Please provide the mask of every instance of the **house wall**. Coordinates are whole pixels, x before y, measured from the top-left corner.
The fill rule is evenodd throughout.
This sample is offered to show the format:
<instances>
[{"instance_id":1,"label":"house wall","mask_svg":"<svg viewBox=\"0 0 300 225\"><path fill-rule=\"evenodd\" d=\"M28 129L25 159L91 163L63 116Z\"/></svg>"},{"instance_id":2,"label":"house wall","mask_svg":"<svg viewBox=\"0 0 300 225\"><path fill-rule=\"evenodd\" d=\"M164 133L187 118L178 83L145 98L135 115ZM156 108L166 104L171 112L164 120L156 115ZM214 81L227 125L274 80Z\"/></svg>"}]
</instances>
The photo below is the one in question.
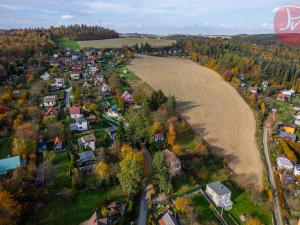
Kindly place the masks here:
<instances>
[{"instance_id":1,"label":"house wall","mask_svg":"<svg viewBox=\"0 0 300 225\"><path fill-rule=\"evenodd\" d=\"M46 108L47 107L55 106L56 102L54 101L49 101L45 102L45 100L43 104Z\"/></svg>"},{"instance_id":2,"label":"house wall","mask_svg":"<svg viewBox=\"0 0 300 225\"><path fill-rule=\"evenodd\" d=\"M87 122L82 122L84 123L77 123L78 129L81 130L87 130Z\"/></svg>"},{"instance_id":3,"label":"house wall","mask_svg":"<svg viewBox=\"0 0 300 225\"><path fill-rule=\"evenodd\" d=\"M230 201L231 197L231 193L230 193L220 196L216 193L208 186L206 188L206 193L215 204L217 207L221 207L222 206L222 202L226 201Z\"/></svg>"},{"instance_id":4,"label":"house wall","mask_svg":"<svg viewBox=\"0 0 300 225\"><path fill-rule=\"evenodd\" d=\"M82 115L80 114L70 114L70 115L72 119L78 118Z\"/></svg>"}]
</instances>

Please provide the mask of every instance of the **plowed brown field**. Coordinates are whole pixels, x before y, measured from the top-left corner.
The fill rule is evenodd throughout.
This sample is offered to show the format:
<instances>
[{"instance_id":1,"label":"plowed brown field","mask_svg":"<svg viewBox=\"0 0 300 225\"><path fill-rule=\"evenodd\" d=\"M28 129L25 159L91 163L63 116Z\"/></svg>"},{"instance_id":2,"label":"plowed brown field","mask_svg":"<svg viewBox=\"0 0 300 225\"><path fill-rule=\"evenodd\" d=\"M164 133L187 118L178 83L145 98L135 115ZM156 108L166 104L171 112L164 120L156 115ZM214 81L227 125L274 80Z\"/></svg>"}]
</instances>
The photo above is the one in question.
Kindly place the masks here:
<instances>
[{"instance_id":1,"label":"plowed brown field","mask_svg":"<svg viewBox=\"0 0 300 225\"><path fill-rule=\"evenodd\" d=\"M231 85L221 79L217 73L205 67L200 66L190 60L175 58L164 58L138 55L130 64L128 68L145 81L155 89L162 89L166 94L176 96L178 102L178 110L187 120L191 125L195 132L203 136L206 141L211 145L216 153L224 155L228 162L231 169L243 180L256 186L258 190L262 190L262 176L263 168L255 138L256 126L255 118L253 112L241 97Z\"/></svg>"}]
</instances>

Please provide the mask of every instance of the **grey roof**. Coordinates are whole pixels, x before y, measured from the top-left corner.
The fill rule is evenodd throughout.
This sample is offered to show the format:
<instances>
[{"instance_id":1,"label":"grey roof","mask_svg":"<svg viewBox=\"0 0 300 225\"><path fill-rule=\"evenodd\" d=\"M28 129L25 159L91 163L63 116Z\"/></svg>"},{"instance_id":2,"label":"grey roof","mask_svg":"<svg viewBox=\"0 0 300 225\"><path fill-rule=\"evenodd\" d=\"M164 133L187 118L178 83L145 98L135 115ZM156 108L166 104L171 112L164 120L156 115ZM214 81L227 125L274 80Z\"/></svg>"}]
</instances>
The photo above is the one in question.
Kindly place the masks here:
<instances>
[{"instance_id":1,"label":"grey roof","mask_svg":"<svg viewBox=\"0 0 300 225\"><path fill-rule=\"evenodd\" d=\"M296 141L297 137L296 135L286 132L281 131L279 134L279 138L289 138L294 141Z\"/></svg>"},{"instance_id":2,"label":"grey roof","mask_svg":"<svg viewBox=\"0 0 300 225\"><path fill-rule=\"evenodd\" d=\"M216 193L220 196L230 193L232 192L225 186L225 185L218 181L215 182L213 182L206 185L209 187Z\"/></svg>"},{"instance_id":3,"label":"grey roof","mask_svg":"<svg viewBox=\"0 0 300 225\"><path fill-rule=\"evenodd\" d=\"M80 153L79 152L79 157L80 157L77 161L77 163L82 163L88 161L94 160L96 159L93 151L85 151Z\"/></svg>"},{"instance_id":4,"label":"grey roof","mask_svg":"<svg viewBox=\"0 0 300 225\"><path fill-rule=\"evenodd\" d=\"M300 164L296 164L295 167L296 170L299 171L300 171Z\"/></svg>"},{"instance_id":5,"label":"grey roof","mask_svg":"<svg viewBox=\"0 0 300 225\"><path fill-rule=\"evenodd\" d=\"M171 214L168 212L160 219L163 220L164 224L167 225L179 225L175 218L173 214Z\"/></svg>"}]
</instances>

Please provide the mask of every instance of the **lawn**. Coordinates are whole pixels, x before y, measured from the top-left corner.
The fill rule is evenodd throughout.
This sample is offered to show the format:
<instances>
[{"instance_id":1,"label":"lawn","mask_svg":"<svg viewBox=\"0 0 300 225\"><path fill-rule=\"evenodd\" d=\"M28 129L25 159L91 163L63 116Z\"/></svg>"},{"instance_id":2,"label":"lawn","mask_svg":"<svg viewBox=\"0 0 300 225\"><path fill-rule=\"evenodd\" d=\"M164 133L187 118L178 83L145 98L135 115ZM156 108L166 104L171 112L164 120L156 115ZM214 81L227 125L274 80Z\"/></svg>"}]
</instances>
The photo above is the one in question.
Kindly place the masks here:
<instances>
[{"instance_id":1,"label":"lawn","mask_svg":"<svg viewBox=\"0 0 300 225\"><path fill-rule=\"evenodd\" d=\"M233 207L231 211L230 212L233 216L239 223L243 224L240 219L240 215L245 215L249 217L255 217L261 220L265 225L272 224L272 218L270 212L266 209L259 205L253 202L253 201L250 196L247 192L242 192L242 193L237 196L238 197L233 198Z\"/></svg>"},{"instance_id":2,"label":"lawn","mask_svg":"<svg viewBox=\"0 0 300 225\"><path fill-rule=\"evenodd\" d=\"M190 125L185 125L179 122L177 122L174 124L177 132L176 143L180 145L182 150L189 149L194 149L196 145L195 137L193 132L189 126Z\"/></svg>"},{"instance_id":3,"label":"lawn","mask_svg":"<svg viewBox=\"0 0 300 225\"><path fill-rule=\"evenodd\" d=\"M277 115L277 117L278 121L287 122L293 122L294 118L295 117L293 117L296 111L292 109L292 104L288 102L284 102L276 100L272 100L270 103L271 108L276 108L278 112Z\"/></svg>"},{"instance_id":4,"label":"lawn","mask_svg":"<svg viewBox=\"0 0 300 225\"><path fill-rule=\"evenodd\" d=\"M115 72L121 77L124 78L129 81L134 82L140 81L140 78L138 77L130 71L127 69L129 68L127 68L123 66L123 67L118 68ZM127 71L127 73L125 72L124 74L124 71Z\"/></svg>"},{"instance_id":5,"label":"lawn","mask_svg":"<svg viewBox=\"0 0 300 225\"><path fill-rule=\"evenodd\" d=\"M211 208L210 207L209 203L207 201L201 193L200 193L192 197L192 202L195 208L195 211L199 220L202 221L213 221L217 222L217 221L213 212Z\"/></svg>"},{"instance_id":6,"label":"lawn","mask_svg":"<svg viewBox=\"0 0 300 225\"><path fill-rule=\"evenodd\" d=\"M56 196L49 202L42 207L39 213L39 225L51 225L55 224L60 225L66 224L71 225L77 225L90 218L93 213L97 208L100 205L101 201L112 199L113 200L117 199L121 200L125 198L125 194L121 190L119 187L112 187L108 188L101 188L101 190L78 191L75 195L73 200L70 202L65 201L65 200L58 196Z\"/></svg>"},{"instance_id":7,"label":"lawn","mask_svg":"<svg viewBox=\"0 0 300 225\"><path fill-rule=\"evenodd\" d=\"M68 156L66 151L63 152L57 153L56 154L56 160L54 164L55 168L55 173L56 173L54 181L54 185L49 187L48 189L49 191L49 195L54 195L55 193L60 192L63 188L68 187L70 186L69 172L69 161Z\"/></svg>"},{"instance_id":8,"label":"lawn","mask_svg":"<svg viewBox=\"0 0 300 225\"><path fill-rule=\"evenodd\" d=\"M56 41L55 42L59 45L63 47L72 49L73 50L80 49L80 48L79 44L75 41L71 40L67 38L58 38L54 40Z\"/></svg>"},{"instance_id":9,"label":"lawn","mask_svg":"<svg viewBox=\"0 0 300 225\"><path fill-rule=\"evenodd\" d=\"M0 138L0 160L1 158L5 158L12 153L10 151L11 149L12 137L3 137L5 138Z\"/></svg>"}]
</instances>

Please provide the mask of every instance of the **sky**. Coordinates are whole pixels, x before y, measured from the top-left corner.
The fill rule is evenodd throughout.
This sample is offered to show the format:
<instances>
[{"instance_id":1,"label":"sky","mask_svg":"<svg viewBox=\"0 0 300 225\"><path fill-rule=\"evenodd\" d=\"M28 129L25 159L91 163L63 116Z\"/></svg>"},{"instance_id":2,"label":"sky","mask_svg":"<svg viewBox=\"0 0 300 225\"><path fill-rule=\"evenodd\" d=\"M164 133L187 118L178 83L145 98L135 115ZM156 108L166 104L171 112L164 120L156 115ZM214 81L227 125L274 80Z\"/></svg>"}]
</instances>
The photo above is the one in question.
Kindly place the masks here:
<instances>
[{"instance_id":1,"label":"sky","mask_svg":"<svg viewBox=\"0 0 300 225\"><path fill-rule=\"evenodd\" d=\"M273 22L275 13L277 8L290 2L282 0L0 0L0 29L36 27L47 27L74 24L101 25L115 30L121 33L141 33L164 34L235 34L274 33Z\"/></svg>"}]
</instances>

